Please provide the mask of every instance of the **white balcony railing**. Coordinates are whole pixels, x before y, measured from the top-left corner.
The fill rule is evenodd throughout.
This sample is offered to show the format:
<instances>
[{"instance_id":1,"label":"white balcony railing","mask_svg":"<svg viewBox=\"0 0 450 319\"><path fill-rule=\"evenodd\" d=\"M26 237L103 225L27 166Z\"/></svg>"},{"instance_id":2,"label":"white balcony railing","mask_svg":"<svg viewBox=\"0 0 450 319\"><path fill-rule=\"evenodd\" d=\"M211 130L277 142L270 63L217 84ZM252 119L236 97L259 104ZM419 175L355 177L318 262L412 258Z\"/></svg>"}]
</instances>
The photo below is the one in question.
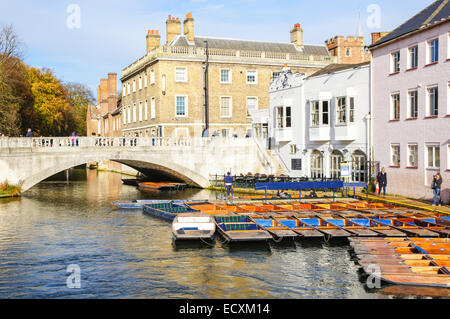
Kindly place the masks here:
<instances>
[{"instance_id":1,"label":"white balcony railing","mask_svg":"<svg viewBox=\"0 0 450 319\"><path fill-rule=\"evenodd\" d=\"M212 48L208 50L212 62L215 58L226 59L235 59L252 61L256 60L277 62L282 63L289 61L293 64L301 62L315 63L316 64L327 65L331 63L337 63L337 57L322 55L312 55L299 53L294 54L275 52L250 51L244 50L216 49ZM125 77L138 70L159 57L186 57L197 58L201 60L205 60L206 52L205 48L197 47L183 47L161 46L149 52L144 56L122 70L122 77Z\"/></svg>"}]
</instances>

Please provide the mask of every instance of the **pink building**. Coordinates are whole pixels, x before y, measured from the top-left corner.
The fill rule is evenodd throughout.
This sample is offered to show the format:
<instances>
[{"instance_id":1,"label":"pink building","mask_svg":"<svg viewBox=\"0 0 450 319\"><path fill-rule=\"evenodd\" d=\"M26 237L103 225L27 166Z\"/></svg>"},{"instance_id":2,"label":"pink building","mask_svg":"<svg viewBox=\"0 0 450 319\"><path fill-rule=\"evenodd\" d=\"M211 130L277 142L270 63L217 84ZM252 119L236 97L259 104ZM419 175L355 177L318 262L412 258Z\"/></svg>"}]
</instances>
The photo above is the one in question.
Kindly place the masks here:
<instances>
[{"instance_id":1,"label":"pink building","mask_svg":"<svg viewBox=\"0 0 450 319\"><path fill-rule=\"evenodd\" d=\"M387 192L420 199L432 199L433 193L431 186L433 175L440 172L443 178L442 201L448 204L450 196L450 106L449 102L450 58L450 0L438 0L399 27L370 46L372 54L372 89L374 161L380 163L380 168L385 167L388 175Z\"/></svg>"}]
</instances>

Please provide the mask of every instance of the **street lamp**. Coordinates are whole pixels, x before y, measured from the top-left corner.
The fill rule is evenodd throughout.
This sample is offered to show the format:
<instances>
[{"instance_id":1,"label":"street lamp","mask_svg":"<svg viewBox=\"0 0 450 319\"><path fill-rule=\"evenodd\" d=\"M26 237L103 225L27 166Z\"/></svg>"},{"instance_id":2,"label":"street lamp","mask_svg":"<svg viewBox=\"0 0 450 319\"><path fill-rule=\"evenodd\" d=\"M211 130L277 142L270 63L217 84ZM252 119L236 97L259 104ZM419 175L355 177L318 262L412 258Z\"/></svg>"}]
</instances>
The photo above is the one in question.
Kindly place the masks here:
<instances>
[{"instance_id":1,"label":"street lamp","mask_svg":"<svg viewBox=\"0 0 450 319\"><path fill-rule=\"evenodd\" d=\"M205 103L205 128L202 134L202 137L209 137L209 87L208 83L209 63L209 54L208 41L203 41L205 42L206 50L206 61L203 66L204 70L205 69L204 77Z\"/></svg>"}]
</instances>

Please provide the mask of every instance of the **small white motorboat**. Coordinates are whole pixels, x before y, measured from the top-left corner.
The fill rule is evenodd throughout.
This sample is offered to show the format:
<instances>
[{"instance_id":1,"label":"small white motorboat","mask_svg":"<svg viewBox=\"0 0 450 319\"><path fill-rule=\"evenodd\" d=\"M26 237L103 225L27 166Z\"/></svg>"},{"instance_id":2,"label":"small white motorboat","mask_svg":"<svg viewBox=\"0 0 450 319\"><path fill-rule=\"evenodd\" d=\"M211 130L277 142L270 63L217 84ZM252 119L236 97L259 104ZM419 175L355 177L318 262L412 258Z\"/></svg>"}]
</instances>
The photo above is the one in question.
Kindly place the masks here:
<instances>
[{"instance_id":1,"label":"small white motorboat","mask_svg":"<svg viewBox=\"0 0 450 319\"><path fill-rule=\"evenodd\" d=\"M182 216L177 216L174 220L172 226L172 231L175 241L192 240L211 240L214 235L216 230L216 226L212 217L210 216L193 215L189 216L184 215Z\"/></svg>"}]
</instances>

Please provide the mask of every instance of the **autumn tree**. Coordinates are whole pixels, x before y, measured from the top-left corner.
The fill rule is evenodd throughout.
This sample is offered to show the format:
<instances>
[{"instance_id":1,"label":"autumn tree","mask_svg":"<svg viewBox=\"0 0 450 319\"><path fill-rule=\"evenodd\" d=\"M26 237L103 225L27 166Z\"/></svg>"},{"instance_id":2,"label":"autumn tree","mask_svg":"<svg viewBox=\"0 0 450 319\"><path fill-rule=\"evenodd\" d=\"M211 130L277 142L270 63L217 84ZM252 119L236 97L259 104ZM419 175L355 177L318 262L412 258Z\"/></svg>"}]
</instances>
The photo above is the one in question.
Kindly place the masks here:
<instances>
[{"instance_id":1,"label":"autumn tree","mask_svg":"<svg viewBox=\"0 0 450 319\"><path fill-rule=\"evenodd\" d=\"M34 98L34 108L38 115L40 122L40 126L37 133L42 136L70 136L74 126L73 108L69 101L68 92L59 80L55 76L51 70L47 69L40 70L36 68L29 68L29 80L31 84L31 88Z\"/></svg>"}]
</instances>

